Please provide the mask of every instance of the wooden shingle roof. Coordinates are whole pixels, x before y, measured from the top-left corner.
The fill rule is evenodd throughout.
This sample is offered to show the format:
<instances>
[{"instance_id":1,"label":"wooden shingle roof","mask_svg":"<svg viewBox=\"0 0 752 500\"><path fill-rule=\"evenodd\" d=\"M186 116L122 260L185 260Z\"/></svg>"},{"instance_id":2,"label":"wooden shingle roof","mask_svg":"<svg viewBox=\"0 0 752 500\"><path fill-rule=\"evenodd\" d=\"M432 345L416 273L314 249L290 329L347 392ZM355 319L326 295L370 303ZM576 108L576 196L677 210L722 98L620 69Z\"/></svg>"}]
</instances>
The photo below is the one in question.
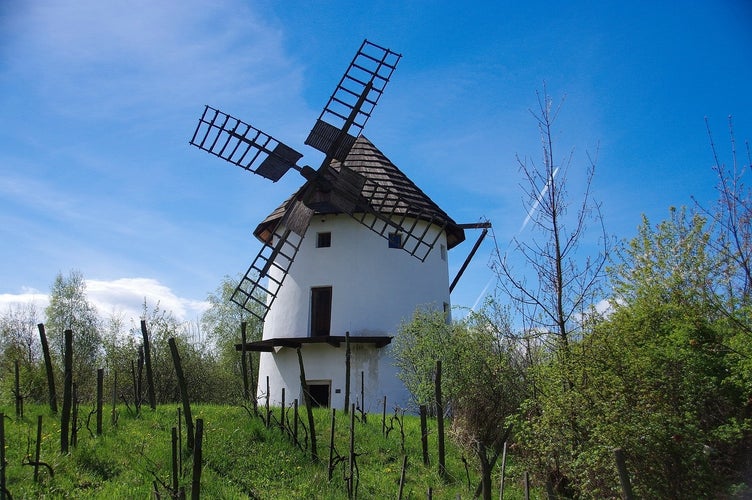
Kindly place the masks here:
<instances>
[{"instance_id":1,"label":"wooden shingle roof","mask_svg":"<svg viewBox=\"0 0 752 500\"><path fill-rule=\"evenodd\" d=\"M452 248L465 240L464 230L421 190L380 151L366 138L362 135L357 138L344 163L347 167L371 181L364 186L362 194L371 201L374 208L383 207L383 213L398 213L433 221L445 226L448 248ZM260 239L283 216L287 203L287 199L255 228L254 235ZM339 161L335 160L330 164L338 172L341 166ZM298 196L300 190L291 196ZM397 197L389 195L396 192ZM373 189L377 186L383 189Z\"/></svg>"}]
</instances>

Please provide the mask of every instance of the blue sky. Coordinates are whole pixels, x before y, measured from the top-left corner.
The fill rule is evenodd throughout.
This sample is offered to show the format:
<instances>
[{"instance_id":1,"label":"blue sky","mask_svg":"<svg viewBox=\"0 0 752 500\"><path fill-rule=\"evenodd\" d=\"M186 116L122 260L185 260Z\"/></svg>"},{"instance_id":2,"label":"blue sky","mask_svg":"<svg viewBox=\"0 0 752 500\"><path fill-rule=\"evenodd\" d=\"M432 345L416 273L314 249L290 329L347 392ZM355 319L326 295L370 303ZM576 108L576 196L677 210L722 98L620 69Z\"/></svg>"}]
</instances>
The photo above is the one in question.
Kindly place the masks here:
<instances>
[{"instance_id":1,"label":"blue sky","mask_svg":"<svg viewBox=\"0 0 752 500\"><path fill-rule=\"evenodd\" d=\"M632 238L643 213L656 222L665 217L669 206L692 205L692 195L709 205L715 199L712 160L703 117L709 118L720 151L729 157L727 116L733 115L738 140L752 137L752 5L742 0L683 2L388 2L161 1L96 1L24 2L12 0L0 4L0 305L30 299L42 305L56 273L77 269L88 279L90 296L102 313L136 314L145 297L189 320L198 318L206 295L215 289L224 275L243 273L259 248L250 231L301 183L293 172L274 185L187 145L205 103L240 117L304 153L306 162L316 166L322 157L302 142L364 37L404 55L364 134L459 223L490 219L502 247L517 234L525 215L516 156L540 159L539 137L530 111L544 82L555 101L565 98L555 131L559 159L574 153L568 188L575 199L580 190L587 152L599 154L592 194L601 203L607 231L619 238ZM453 295L454 305L472 306L490 280L491 241L486 242ZM450 276L456 271L478 235L468 231L468 241L450 253Z\"/></svg>"}]
</instances>

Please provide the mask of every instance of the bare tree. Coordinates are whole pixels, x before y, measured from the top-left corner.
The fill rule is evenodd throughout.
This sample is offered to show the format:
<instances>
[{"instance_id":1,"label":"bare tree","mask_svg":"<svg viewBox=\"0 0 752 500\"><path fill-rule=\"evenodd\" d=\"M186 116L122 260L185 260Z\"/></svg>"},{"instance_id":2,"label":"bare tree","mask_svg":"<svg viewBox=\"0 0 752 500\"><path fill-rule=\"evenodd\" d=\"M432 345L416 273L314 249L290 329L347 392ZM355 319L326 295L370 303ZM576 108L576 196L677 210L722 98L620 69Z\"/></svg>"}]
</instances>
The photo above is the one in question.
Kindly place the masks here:
<instances>
[{"instance_id":1,"label":"bare tree","mask_svg":"<svg viewBox=\"0 0 752 500\"><path fill-rule=\"evenodd\" d=\"M560 105L555 108L544 86L543 93L538 92L538 111L530 111L538 125L542 149L542 164L518 156L517 160L523 179L522 187L527 214L525 225L530 224L532 236L528 241L514 237L512 247L522 258L524 271L519 273L498 247L492 267L496 272L500 289L512 299L523 322L523 329L528 334L548 340L553 336L556 347L566 352L571 338L579 329L580 320L597 299L604 268L611 244L604 227L599 204L592 200L590 191L596 163L589 153L585 170L584 191L573 215L568 214L571 203L567 190L567 176L573 161L573 150L559 161L555 152L552 128L560 110ZM601 233L596 256L583 255L580 248L589 222L594 222Z\"/></svg>"},{"instance_id":2,"label":"bare tree","mask_svg":"<svg viewBox=\"0 0 752 500\"><path fill-rule=\"evenodd\" d=\"M747 171L752 165L752 157L749 142L745 140L746 164L737 152L732 117L729 116L728 120L731 160L729 165L722 161L715 144L707 117L706 126L714 161L713 168L717 178L716 190L719 198L714 209L705 208L695 200L698 211L713 223L714 236L709 242L710 248L716 252L722 265L719 270L724 276L721 282L726 284L726 290L713 290L721 293L713 296L716 307L728 317L733 317L735 312L739 307L750 304L752 296L752 194L744 182L744 177ZM716 296L721 296L726 299L724 304L718 303ZM739 325L750 331L749 325Z\"/></svg>"}]
</instances>

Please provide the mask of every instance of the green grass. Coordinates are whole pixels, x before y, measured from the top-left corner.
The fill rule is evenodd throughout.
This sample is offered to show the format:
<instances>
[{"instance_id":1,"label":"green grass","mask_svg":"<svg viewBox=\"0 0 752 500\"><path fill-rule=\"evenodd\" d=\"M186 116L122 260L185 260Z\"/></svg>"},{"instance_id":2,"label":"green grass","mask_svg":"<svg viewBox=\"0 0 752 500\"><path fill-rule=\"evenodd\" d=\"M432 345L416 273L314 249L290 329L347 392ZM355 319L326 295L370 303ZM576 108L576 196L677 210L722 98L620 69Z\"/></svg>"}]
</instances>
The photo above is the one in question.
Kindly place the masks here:
<instances>
[{"instance_id":1,"label":"green grass","mask_svg":"<svg viewBox=\"0 0 752 500\"><path fill-rule=\"evenodd\" d=\"M46 407L28 405L23 419L16 419L11 406L0 406L5 415L6 473L8 489L14 498L154 498L153 481L170 484L171 464L171 428L177 425L177 405L163 405L152 411L146 407L138 418L120 406L117 426L111 425L107 413L102 436L93 437L84 425L89 408L82 406L80 412L83 426L78 433L78 443L66 456L60 453L59 417L52 415ZM193 417L204 421L201 491L202 498L301 498L334 499L347 498L344 476L347 460L338 465L329 482L328 467L331 410L316 410L315 417L319 462L311 461L310 450L304 451L294 445L289 435L275 426L267 429L260 418L251 417L243 407L229 406L192 405ZM403 454L399 426L383 437L381 415L370 414L366 423L355 422L355 449L359 471L357 498L397 498L403 458L407 454L408 462L403 498L426 498L430 486L434 498L471 498L461 452L447 439L447 480L442 480L437 473L435 420L429 423L429 451L431 464L425 467L422 462L419 418L405 416L405 449ZM43 414L43 427L41 459L54 470L54 477L44 468L39 469L39 482L33 482L34 467L22 464L35 454L37 417ZM349 417L337 411L335 449L346 458L349 450ZM522 472L508 465L505 498L523 498L518 482ZM180 484L190 496L192 456L184 450ZM472 457L468 457L473 491L479 479ZM169 498L169 492L160 485L160 497ZM301 422L307 421L301 408ZM185 445L185 429L183 425L183 449Z\"/></svg>"}]
</instances>

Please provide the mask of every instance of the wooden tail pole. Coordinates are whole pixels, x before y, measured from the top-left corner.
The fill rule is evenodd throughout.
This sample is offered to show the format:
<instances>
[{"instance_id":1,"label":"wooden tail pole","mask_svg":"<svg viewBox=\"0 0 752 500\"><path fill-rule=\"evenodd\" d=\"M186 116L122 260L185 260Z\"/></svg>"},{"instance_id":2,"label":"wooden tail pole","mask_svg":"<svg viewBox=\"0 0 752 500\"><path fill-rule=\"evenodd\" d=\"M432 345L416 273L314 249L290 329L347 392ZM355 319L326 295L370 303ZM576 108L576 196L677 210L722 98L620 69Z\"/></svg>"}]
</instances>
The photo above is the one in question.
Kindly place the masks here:
<instances>
[{"instance_id":1,"label":"wooden tail pole","mask_svg":"<svg viewBox=\"0 0 752 500\"><path fill-rule=\"evenodd\" d=\"M315 426L313 414L311 396L307 385L303 360L300 346L296 348L298 358L300 374L300 382L304 397L307 413L309 428L311 447L311 455L312 461L316 462L318 460L317 451Z\"/></svg>"}]
</instances>

